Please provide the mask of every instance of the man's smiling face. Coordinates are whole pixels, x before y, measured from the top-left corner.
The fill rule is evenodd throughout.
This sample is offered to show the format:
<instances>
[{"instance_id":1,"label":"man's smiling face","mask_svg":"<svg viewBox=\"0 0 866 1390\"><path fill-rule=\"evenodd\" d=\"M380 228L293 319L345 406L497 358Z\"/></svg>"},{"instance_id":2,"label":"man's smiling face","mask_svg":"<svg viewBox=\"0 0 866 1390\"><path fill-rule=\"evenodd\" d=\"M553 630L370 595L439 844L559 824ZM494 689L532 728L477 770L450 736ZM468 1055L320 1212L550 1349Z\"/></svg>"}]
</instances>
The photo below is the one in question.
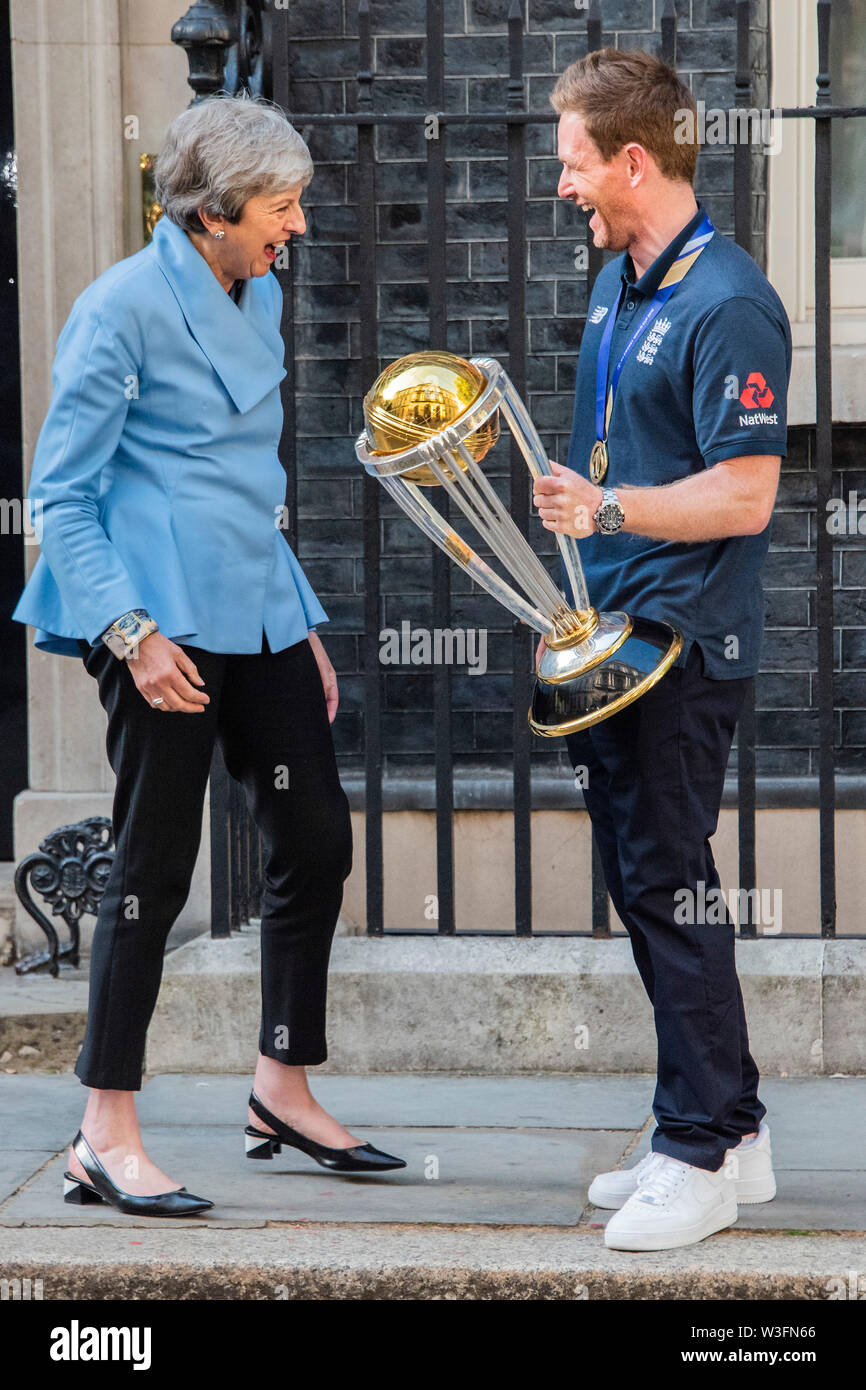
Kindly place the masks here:
<instances>
[{"instance_id":1,"label":"man's smiling face","mask_svg":"<svg viewBox=\"0 0 866 1390\"><path fill-rule=\"evenodd\" d=\"M608 162L604 161L597 147L586 130L583 118L575 112L565 112L560 117L558 125L558 155L562 168L557 195L591 213L589 225L596 248L619 251L626 249L631 240L635 219L631 190L626 171L627 155L625 150L620 151Z\"/></svg>"}]
</instances>

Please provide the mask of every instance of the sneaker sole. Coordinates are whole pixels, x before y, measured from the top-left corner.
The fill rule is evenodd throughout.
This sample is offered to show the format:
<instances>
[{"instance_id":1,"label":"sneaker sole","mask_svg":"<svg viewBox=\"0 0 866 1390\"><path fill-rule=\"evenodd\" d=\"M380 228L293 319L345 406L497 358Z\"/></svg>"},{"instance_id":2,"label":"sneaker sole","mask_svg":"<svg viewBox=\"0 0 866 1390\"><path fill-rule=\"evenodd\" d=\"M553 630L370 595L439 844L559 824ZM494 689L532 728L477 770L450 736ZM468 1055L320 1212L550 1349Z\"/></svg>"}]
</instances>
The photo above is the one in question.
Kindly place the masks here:
<instances>
[{"instance_id":1,"label":"sneaker sole","mask_svg":"<svg viewBox=\"0 0 866 1390\"><path fill-rule=\"evenodd\" d=\"M652 1252L673 1249L698 1243L709 1236L732 1226L737 1220L737 1203L733 1202L711 1213L696 1225L674 1232L626 1232L615 1234L612 1240L608 1238L608 1229L605 1230L605 1244L607 1248L638 1252Z\"/></svg>"},{"instance_id":2,"label":"sneaker sole","mask_svg":"<svg viewBox=\"0 0 866 1390\"><path fill-rule=\"evenodd\" d=\"M773 1200L776 1195L777 1187L774 1175L771 1171L770 1174L752 1179L737 1180L735 1184L738 1204L743 1205L759 1204Z\"/></svg>"}]
</instances>

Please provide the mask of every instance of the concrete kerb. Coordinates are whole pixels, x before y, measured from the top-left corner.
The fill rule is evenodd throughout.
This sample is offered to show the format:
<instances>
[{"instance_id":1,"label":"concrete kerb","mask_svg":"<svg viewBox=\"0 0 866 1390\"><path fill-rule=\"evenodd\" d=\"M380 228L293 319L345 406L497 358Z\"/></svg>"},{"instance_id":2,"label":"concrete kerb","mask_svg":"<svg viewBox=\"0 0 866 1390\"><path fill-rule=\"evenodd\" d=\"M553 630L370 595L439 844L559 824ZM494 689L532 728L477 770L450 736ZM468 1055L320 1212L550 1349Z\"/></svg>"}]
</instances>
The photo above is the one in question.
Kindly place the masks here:
<instances>
[{"instance_id":1,"label":"concrete kerb","mask_svg":"<svg viewBox=\"0 0 866 1390\"><path fill-rule=\"evenodd\" d=\"M647 1255L606 1250L597 1232L527 1228L345 1227L325 1224L284 1226L252 1231L137 1231L134 1253L124 1230L25 1229L4 1231L0 1280L41 1279L44 1299L220 1299L273 1301L282 1299L641 1300L827 1300L859 1297L850 1275L862 1262L863 1238L831 1234L761 1237L726 1234L685 1250Z\"/></svg>"},{"instance_id":2,"label":"concrete kerb","mask_svg":"<svg viewBox=\"0 0 866 1390\"><path fill-rule=\"evenodd\" d=\"M377 938L342 936L334 941L329 990L329 1070L340 1072L465 1071L487 1075L545 1071L628 1072L653 1071L657 1053L651 1014L626 939L596 940L587 937L481 938L407 934ZM754 1053L764 1075L858 1074L866 1071L866 1037L860 1027L866 1002L866 941L781 938L737 941L737 958ZM166 960L162 989L148 1038L148 1071L248 1071L254 1066L260 1014L258 935L252 926L224 941L201 936L174 951Z\"/></svg>"}]
</instances>

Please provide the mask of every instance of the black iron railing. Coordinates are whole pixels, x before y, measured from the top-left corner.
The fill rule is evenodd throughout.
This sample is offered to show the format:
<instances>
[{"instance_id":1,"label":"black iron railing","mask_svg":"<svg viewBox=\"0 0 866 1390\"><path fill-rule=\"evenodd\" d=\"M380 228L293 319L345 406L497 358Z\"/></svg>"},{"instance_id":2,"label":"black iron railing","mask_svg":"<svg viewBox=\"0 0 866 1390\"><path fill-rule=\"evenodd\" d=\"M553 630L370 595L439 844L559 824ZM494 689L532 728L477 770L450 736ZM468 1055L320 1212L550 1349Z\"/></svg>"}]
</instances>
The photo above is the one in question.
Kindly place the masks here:
<instances>
[{"instance_id":1,"label":"black iron railing","mask_svg":"<svg viewBox=\"0 0 866 1390\"><path fill-rule=\"evenodd\" d=\"M445 0L427 0L426 106L413 112L374 111L374 43L369 0L358 3L357 110L341 113L292 111L287 11L247 0L199 0L184 17L183 32L197 95L243 85L265 92L284 107L299 126L355 126L358 140L360 351L363 381L372 382L381 366L378 351L375 127L435 120L436 137L427 141L427 187L430 344L446 342L446 151L449 128L500 124L507 128L509 372L521 394L526 384L526 126L556 122L553 112L526 110L524 59L524 0L503 0L509 39L509 72L505 110L465 113L445 112ZM866 115L866 108L832 106L829 47L832 0L817 0L818 64L815 106L781 109L782 118L815 121L815 304L817 583L817 703L819 738L820 915L822 936L835 935L835 796L833 706L833 536L822 522L832 490L830 238L832 120ZM364 692L367 932L383 933L383 670L379 659L381 535L378 482L364 475ZM223 934L255 910L262 872L255 839L238 791L217 763L211 783L211 829L214 858L214 933ZM513 726L514 898L517 935L532 933L530 736L525 717L531 687L531 636L517 620L513 626ZM455 933L453 829L454 782L450 668L444 663L433 669L434 699L438 932ZM756 888L756 714L753 688L739 722L737 746L740 890ZM294 544L297 492L294 432L294 354L292 258L279 274L284 287L287 378L283 384L286 423L281 456L286 468L290 542ZM735 239L751 253L753 224L753 163L748 140L733 144ZM750 0L736 0L736 107L752 107ZM450 564L445 554L433 548L433 611L435 626L450 627ZM525 534L529 515L529 479L517 448L511 447L511 512ZM594 846L591 922L593 936L610 935L608 900ZM661 56L676 65L677 17L674 0L663 0L660 19ZM590 0L586 23L586 51L602 46L603 5ZM591 284L602 265L602 254L588 247L588 279ZM741 936L756 936L756 924L746 921L739 926ZM213 59L222 44L222 67Z\"/></svg>"}]
</instances>

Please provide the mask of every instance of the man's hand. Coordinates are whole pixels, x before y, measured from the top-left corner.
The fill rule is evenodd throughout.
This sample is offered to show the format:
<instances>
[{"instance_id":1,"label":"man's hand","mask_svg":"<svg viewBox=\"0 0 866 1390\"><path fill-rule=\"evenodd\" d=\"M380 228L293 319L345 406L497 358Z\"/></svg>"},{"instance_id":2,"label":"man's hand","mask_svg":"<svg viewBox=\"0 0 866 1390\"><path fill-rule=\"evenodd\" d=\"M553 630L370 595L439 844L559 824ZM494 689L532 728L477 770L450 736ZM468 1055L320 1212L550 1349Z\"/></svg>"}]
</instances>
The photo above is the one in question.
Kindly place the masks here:
<instances>
[{"instance_id":1,"label":"man's hand","mask_svg":"<svg viewBox=\"0 0 866 1390\"><path fill-rule=\"evenodd\" d=\"M560 534L581 538L596 533L594 515L603 501L602 489L575 472L550 460L555 476L542 476L534 480L533 502L545 528Z\"/></svg>"},{"instance_id":2,"label":"man's hand","mask_svg":"<svg viewBox=\"0 0 866 1390\"><path fill-rule=\"evenodd\" d=\"M203 713L205 705L209 704L209 696L189 682L194 681L199 685L205 685L194 663L181 647L157 631L151 633L138 644L133 655L126 659L136 687L151 706L160 696L163 702L156 707L159 712Z\"/></svg>"},{"instance_id":3,"label":"man's hand","mask_svg":"<svg viewBox=\"0 0 866 1390\"><path fill-rule=\"evenodd\" d=\"M327 705L329 722L333 723L338 707L338 690L336 674L321 641L316 632L310 631L307 635L319 669Z\"/></svg>"},{"instance_id":4,"label":"man's hand","mask_svg":"<svg viewBox=\"0 0 866 1390\"><path fill-rule=\"evenodd\" d=\"M644 486L616 485L617 496L626 516L621 530L657 540L688 543L761 533L770 522L779 478L780 456L748 455L724 460L670 484ZM534 479L534 501L545 529L580 538L595 533L594 514L602 502L603 490L576 473L551 461L555 476Z\"/></svg>"}]
</instances>

